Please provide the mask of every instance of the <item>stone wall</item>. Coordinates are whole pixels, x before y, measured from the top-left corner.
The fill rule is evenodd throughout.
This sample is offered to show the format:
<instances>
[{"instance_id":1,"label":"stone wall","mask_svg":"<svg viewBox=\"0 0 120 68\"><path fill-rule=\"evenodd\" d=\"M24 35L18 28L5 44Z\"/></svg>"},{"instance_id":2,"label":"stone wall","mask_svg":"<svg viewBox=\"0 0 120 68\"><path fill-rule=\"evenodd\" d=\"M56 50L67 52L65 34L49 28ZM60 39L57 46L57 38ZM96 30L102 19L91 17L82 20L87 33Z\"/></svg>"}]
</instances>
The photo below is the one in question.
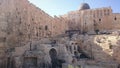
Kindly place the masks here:
<instances>
[{"instance_id":1,"label":"stone wall","mask_svg":"<svg viewBox=\"0 0 120 68\"><path fill-rule=\"evenodd\" d=\"M119 24L118 26L120 19L119 21L119 17L120 15L118 14L112 13L112 11L111 7L108 7L104 8L91 9L83 10L78 10L69 12L66 14L61 16L66 19L68 23L68 28L71 30L81 30L81 33L85 32L90 33L94 33L96 30L103 31L118 29L119 29Z\"/></svg>"},{"instance_id":2,"label":"stone wall","mask_svg":"<svg viewBox=\"0 0 120 68\"><path fill-rule=\"evenodd\" d=\"M30 3L28 0L0 0L0 11L1 9L0 14L0 62L5 61L4 58L5 58L6 60L7 56L11 56L8 54L11 53L16 49L13 48L23 46L28 44L28 42L35 40L40 40L42 38L52 37L58 35L62 33L64 33L65 30L67 25L65 25L65 20L61 18L54 18L50 16L42 10L39 8Z\"/></svg>"},{"instance_id":3,"label":"stone wall","mask_svg":"<svg viewBox=\"0 0 120 68\"><path fill-rule=\"evenodd\" d=\"M32 40L40 40L41 38L48 37L52 37L58 35L62 33L64 33L64 32L67 28L67 26L65 22L67 22L64 19L56 17L54 18L50 16L42 10L30 3L26 0L20 0L22 1L17 0L13 1L15 0L6 0L2 2L2 0L1 0L1 4L0 9L1 9L0 14L1 14L0 18L1 24L0 22L1 26L0 24L1 34L0 32L2 42L3 42L5 38L5 42L8 42L8 45L18 45L25 42ZM57 31L58 30L60 31ZM13 43L10 43L11 42Z\"/></svg>"},{"instance_id":4,"label":"stone wall","mask_svg":"<svg viewBox=\"0 0 120 68\"><path fill-rule=\"evenodd\" d=\"M83 10L79 10L70 12L67 14L63 16L57 17L58 16L52 17L39 8L30 3L28 0L0 0L0 67L4 67L8 60L8 57L11 58L11 55L14 56L17 55L16 59L20 60L20 56L22 56L26 51L30 49L29 45L31 45L30 42L35 41L42 40L44 38L59 38L58 36L65 33L66 30L80 30L82 34L84 32L91 33L91 34L95 32L95 30L103 31L110 30L116 30L120 29L120 23L119 25L120 19L120 14L118 14L112 13L112 9L110 7L106 8L95 9ZM119 33L116 35L83 35L77 36L77 41L81 49L90 57L91 57L97 61L103 61L112 62L114 61L120 63L119 49L119 42L120 38L119 37ZM69 41L66 43L70 43L69 39L68 39L64 41L61 39L59 46L57 47L59 51L59 58L65 57L63 58L67 59L65 58L71 58L72 56L67 54L65 56L66 50L64 45L69 45L73 46L71 44L67 44L64 42ZM49 45L47 48L47 45L44 45L45 48L40 49L40 50L49 48ZM69 59L66 60L69 62ZM46 42L48 41L43 41ZM44 42L39 42L42 43ZM64 47L63 49L61 48Z\"/></svg>"}]
</instances>

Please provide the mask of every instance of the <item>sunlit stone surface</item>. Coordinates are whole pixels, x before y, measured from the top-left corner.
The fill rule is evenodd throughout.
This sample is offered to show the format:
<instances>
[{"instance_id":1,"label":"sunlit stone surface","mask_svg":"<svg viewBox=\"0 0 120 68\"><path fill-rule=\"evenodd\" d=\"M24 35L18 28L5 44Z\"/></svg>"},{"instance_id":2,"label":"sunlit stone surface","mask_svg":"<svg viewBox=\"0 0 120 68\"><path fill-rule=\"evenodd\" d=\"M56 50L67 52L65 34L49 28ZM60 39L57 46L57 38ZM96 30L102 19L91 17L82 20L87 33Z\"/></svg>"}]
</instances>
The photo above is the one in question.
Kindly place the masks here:
<instances>
[{"instance_id":1,"label":"sunlit stone surface","mask_svg":"<svg viewBox=\"0 0 120 68\"><path fill-rule=\"evenodd\" d=\"M110 7L91 9L90 8L89 4L85 3L81 4L81 6L78 10L72 11L58 17L56 16L52 17L39 8L32 4L27 0L0 0L0 68L76 68L107 68L120 68L120 50L119 52L120 46L120 14L118 13L112 13L112 11L111 7Z\"/></svg>"}]
</instances>

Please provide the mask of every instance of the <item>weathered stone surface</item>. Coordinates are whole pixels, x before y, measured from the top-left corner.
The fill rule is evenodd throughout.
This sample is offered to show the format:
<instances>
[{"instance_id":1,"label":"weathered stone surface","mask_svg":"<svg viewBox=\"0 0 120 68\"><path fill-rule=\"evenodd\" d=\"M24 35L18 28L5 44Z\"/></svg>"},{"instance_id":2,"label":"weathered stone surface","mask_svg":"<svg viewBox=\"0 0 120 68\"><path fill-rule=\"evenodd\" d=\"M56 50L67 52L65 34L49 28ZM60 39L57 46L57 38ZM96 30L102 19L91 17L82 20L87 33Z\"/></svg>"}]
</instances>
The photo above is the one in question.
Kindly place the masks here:
<instances>
[{"instance_id":1,"label":"weathered stone surface","mask_svg":"<svg viewBox=\"0 0 120 68\"><path fill-rule=\"evenodd\" d=\"M32 4L27 0L0 0L0 68L11 68L29 68L29 66L33 67L33 68L37 66L37 64L39 68L44 68L46 65L46 68L51 67L51 65L55 63L58 66L62 66L61 64L65 62L69 64L83 65L83 67L86 63L86 68L88 67L95 68L117 68L118 64L120 64L120 50L119 52L120 46L120 35L119 37L120 31L119 32L120 26L120 14L112 13L112 9L110 7L104 8L93 9L79 10L73 11L59 17L55 16L56 17L52 17L46 13L42 10ZM68 30L68 33L65 32ZM76 32L76 31L80 31L81 32Z\"/></svg>"},{"instance_id":2,"label":"weathered stone surface","mask_svg":"<svg viewBox=\"0 0 120 68\"><path fill-rule=\"evenodd\" d=\"M82 42L83 51L85 51L85 53L90 54L88 55L92 57L96 60L101 61L108 61L108 62L112 61L110 62L115 61L119 62L119 59L118 61L114 59L120 56L115 57L114 53L115 55L116 53L119 54L119 52L115 52L119 47L119 43L118 43L120 38L118 37L120 36L110 35L93 35L91 36L84 36L84 40L85 39L83 43Z\"/></svg>"}]
</instances>

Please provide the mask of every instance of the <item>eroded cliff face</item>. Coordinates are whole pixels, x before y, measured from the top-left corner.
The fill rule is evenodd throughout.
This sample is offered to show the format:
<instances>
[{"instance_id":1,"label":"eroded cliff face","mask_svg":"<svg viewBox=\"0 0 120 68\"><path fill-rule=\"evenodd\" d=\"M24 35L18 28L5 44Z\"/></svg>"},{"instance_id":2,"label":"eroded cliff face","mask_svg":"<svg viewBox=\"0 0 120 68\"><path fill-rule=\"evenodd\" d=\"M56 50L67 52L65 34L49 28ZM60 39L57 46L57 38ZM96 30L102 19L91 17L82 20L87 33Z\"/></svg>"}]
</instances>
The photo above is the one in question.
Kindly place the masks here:
<instances>
[{"instance_id":1,"label":"eroded cliff face","mask_svg":"<svg viewBox=\"0 0 120 68\"><path fill-rule=\"evenodd\" d=\"M96 61L98 58L99 62L101 60L106 61L110 61L108 62L112 61L116 61L120 63L120 58L119 60L120 56L119 54L120 54L119 50L120 46L120 42L119 44L120 40L120 36L118 35L104 35L102 36L96 36L94 39L94 43L95 45L94 44L93 48L93 53L95 57ZM96 46L95 49L94 46Z\"/></svg>"},{"instance_id":2,"label":"eroded cliff face","mask_svg":"<svg viewBox=\"0 0 120 68\"><path fill-rule=\"evenodd\" d=\"M120 58L119 60L120 56L119 54L120 54L119 50L120 46L120 35L118 34L112 34L108 35L102 34L104 35L84 35L86 36L82 35L77 36L79 35L75 36L73 36L73 40L77 40L75 41L78 42L80 47L83 51L85 53L90 57L96 61L105 62L115 62L120 63Z\"/></svg>"}]
</instances>

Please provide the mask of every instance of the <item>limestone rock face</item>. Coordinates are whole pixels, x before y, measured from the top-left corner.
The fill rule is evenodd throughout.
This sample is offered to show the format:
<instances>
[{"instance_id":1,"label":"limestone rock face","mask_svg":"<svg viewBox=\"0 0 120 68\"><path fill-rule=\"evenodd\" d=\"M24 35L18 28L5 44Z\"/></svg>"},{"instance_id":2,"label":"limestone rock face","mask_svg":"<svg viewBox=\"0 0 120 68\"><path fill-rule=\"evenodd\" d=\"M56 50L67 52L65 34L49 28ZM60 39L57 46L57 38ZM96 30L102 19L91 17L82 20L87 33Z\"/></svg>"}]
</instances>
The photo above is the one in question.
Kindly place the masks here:
<instances>
[{"instance_id":1,"label":"limestone rock face","mask_svg":"<svg viewBox=\"0 0 120 68\"><path fill-rule=\"evenodd\" d=\"M81 46L83 51L88 55L97 61L110 62L116 62L120 63L120 61L119 56L120 58L119 54L120 54L118 50L119 50L120 46L119 39L120 41L120 36L118 35L92 35L90 36L86 35L85 37L84 35L83 42L80 46ZM79 37L83 37L81 36L83 35L79 36Z\"/></svg>"}]
</instances>

